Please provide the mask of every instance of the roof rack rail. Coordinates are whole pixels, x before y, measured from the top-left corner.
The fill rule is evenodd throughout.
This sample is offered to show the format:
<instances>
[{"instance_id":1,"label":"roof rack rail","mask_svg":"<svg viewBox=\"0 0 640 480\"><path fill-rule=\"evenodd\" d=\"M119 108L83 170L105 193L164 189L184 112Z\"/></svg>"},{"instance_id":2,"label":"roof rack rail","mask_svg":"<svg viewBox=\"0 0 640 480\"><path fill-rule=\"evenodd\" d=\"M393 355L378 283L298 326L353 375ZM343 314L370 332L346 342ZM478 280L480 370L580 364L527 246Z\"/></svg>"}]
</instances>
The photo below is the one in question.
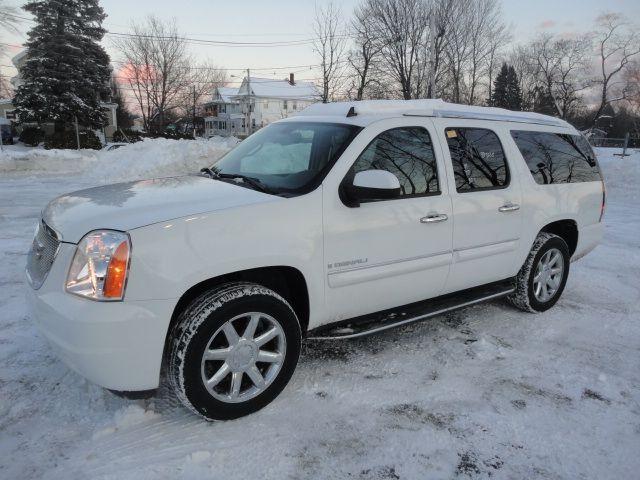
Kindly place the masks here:
<instances>
[{"instance_id":1,"label":"roof rack rail","mask_svg":"<svg viewBox=\"0 0 640 480\"><path fill-rule=\"evenodd\" d=\"M483 120L502 121L521 123L536 124L550 126L565 126L565 122L559 119L555 119L551 117L547 118L541 118L530 116L524 116L483 112L443 110L435 110L423 112L409 112L403 113L403 116L416 117L429 117L448 118L471 119Z\"/></svg>"},{"instance_id":2,"label":"roof rack rail","mask_svg":"<svg viewBox=\"0 0 640 480\"><path fill-rule=\"evenodd\" d=\"M367 117L415 116L487 120L513 122L525 124L534 124L557 127L571 128L570 124L561 119L533 112L510 111L502 108L473 106L445 102L440 99L418 99L414 100L372 100L325 103L316 103L295 114L297 116L323 116L358 117L358 121L362 116L362 122L366 122Z\"/></svg>"}]
</instances>

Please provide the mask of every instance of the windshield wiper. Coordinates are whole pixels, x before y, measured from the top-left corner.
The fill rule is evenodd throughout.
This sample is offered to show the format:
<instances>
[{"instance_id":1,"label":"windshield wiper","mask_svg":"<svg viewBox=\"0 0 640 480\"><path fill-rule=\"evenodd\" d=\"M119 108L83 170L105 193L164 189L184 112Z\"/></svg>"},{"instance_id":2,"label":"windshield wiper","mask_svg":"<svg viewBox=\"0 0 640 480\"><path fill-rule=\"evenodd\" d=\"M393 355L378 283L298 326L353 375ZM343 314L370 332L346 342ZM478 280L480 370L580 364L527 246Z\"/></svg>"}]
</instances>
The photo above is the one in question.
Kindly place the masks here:
<instances>
[{"instance_id":1,"label":"windshield wiper","mask_svg":"<svg viewBox=\"0 0 640 480\"><path fill-rule=\"evenodd\" d=\"M240 174L231 174L218 172L208 167L203 167L200 171L205 174L213 178L233 179L231 180L239 179L248 185L261 192L270 194L274 194L274 191L262 183L259 179L244 175Z\"/></svg>"},{"instance_id":2,"label":"windshield wiper","mask_svg":"<svg viewBox=\"0 0 640 480\"><path fill-rule=\"evenodd\" d=\"M211 178L215 178L217 175L217 173L212 170L212 169L208 167L204 167L202 168L201 168L200 172L205 174Z\"/></svg>"}]
</instances>

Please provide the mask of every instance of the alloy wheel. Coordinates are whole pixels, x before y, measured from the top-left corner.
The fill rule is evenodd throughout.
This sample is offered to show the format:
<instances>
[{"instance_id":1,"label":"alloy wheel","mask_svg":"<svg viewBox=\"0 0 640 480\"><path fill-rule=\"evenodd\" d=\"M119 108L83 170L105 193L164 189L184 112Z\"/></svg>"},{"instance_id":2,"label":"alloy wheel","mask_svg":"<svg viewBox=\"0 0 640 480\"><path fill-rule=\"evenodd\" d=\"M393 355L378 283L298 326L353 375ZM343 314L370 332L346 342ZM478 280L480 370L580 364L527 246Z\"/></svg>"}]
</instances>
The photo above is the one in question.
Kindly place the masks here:
<instances>
[{"instance_id":1,"label":"alloy wheel","mask_svg":"<svg viewBox=\"0 0 640 480\"><path fill-rule=\"evenodd\" d=\"M542 303L549 301L557 292L561 284L564 272L564 260L561 252L556 248L551 248L541 257L536 267L535 274L533 278L533 290L535 298Z\"/></svg>"},{"instance_id":2,"label":"alloy wheel","mask_svg":"<svg viewBox=\"0 0 640 480\"><path fill-rule=\"evenodd\" d=\"M226 403L234 403L243 402L255 397L267 389L277 376L283 364L286 353L286 338L282 327L279 322L269 315L261 312L249 312L237 316L224 323L211 337L203 353L201 363L201 379L208 392L215 398Z\"/></svg>"}]
</instances>

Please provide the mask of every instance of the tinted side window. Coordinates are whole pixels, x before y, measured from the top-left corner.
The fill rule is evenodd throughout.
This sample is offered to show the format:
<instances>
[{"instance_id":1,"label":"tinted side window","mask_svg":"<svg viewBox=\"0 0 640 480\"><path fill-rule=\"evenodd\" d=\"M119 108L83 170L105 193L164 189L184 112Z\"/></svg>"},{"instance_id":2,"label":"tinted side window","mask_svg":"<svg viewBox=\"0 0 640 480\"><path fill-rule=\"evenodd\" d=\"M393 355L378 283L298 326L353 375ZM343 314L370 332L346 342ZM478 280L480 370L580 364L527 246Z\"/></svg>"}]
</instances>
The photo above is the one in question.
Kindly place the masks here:
<instances>
[{"instance_id":1,"label":"tinted side window","mask_svg":"<svg viewBox=\"0 0 640 480\"><path fill-rule=\"evenodd\" d=\"M596 159L588 143L582 136L542 132L520 131L512 131L511 133L535 180L539 184L568 183L597 181L601 179Z\"/></svg>"},{"instance_id":2,"label":"tinted side window","mask_svg":"<svg viewBox=\"0 0 640 480\"><path fill-rule=\"evenodd\" d=\"M401 127L386 131L377 136L367 147L357 159L353 167L354 174L365 170L386 170L397 176L401 186L401 197L434 194L440 193L437 172L436 161L430 135L426 130L420 127Z\"/></svg>"},{"instance_id":3,"label":"tinted side window","mask_svg":"<svg viewBox=\"0 0 640 480\"><path fill-rule=\"evenodd\" d=\"M498 136L491 130L476 128L446 128L445 133L451 157L457 192L463 192L501 188L507 186L509 182L509 173L503 149Z\"/></svg>"}]
</instances>

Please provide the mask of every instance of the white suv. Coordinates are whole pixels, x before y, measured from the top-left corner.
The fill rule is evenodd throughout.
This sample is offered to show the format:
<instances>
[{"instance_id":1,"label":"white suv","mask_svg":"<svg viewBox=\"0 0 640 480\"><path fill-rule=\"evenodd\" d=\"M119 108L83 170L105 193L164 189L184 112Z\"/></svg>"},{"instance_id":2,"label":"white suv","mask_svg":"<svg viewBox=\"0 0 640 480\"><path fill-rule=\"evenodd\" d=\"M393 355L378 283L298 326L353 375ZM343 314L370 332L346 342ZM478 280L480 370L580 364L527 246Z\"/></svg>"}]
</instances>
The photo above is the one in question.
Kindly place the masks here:
<instances>
[{"instance_id":1,"label":"white suv","mask_svg":"<svg viewBox=\"0 0 640 480\"><path fill-rule=\"evenodd\" d=\"M344 339L380 331L502 295L524 311L541 312L554 305L564 289L571 262L595 248L603 232L604 186L594 154L585 139L565 121L537 114L455 105L433 100L352 102L313 105L300 114L262 128L201 174L125 183L83 190L56 198L44 210L27 263L33 317L62 359L73 369L98 384L115 391L138 392L158 388L162 366L166 364L169 380L186 407L209 419L229 419L252 413L272 401L288 383L298 360L302 338Z\"/></svg>"}]
</instances>

